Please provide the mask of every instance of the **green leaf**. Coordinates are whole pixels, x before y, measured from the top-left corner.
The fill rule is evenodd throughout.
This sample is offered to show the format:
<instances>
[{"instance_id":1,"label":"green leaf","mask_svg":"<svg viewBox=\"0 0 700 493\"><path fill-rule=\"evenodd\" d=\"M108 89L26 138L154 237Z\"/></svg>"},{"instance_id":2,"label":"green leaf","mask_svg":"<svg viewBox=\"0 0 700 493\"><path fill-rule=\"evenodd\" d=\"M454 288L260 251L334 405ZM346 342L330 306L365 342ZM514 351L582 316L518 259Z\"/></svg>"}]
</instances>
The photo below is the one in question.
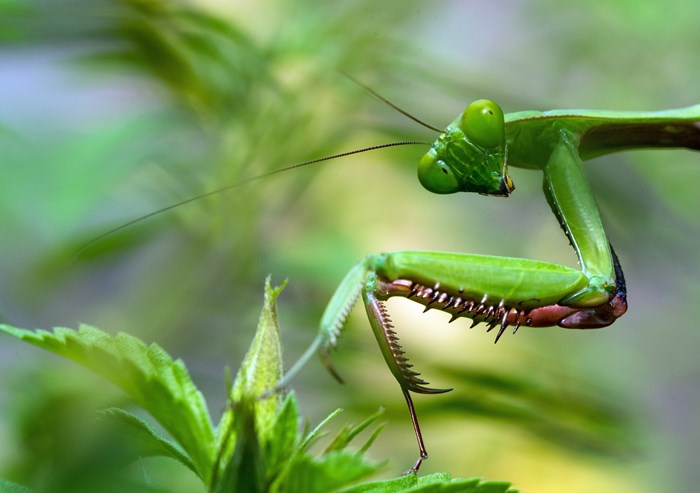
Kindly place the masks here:
<instances>
[{"instance_id":1,"label":"green leaf","mask_svg":"<svg viewBox=\"0 0 700 493\"><path fill-rule=\"evenodd\" d=\"M265 491L262 455L259 436L256 432L255 401L248 399L244 399L235 403L234 421L235 439L235 446L232 455L225 465L221 477L215 479L211 489L215 493L243 492L250 493L261 493Z\"/></svg>"},{"instance_id":2,"label":"green leaf","mask_svg":"<svg viewBox=\"0 0 700 493\"><path fill-rule=\"evenodd\" d=\"M393 493L398 492L413 493L518 493L517 490L510 489L510 483L499 481L483 481L479 478L453 479L448 473L437 473L419 477L415 474L410 474L394 479L364 483L359 485L340 490L338 493Z\"/></svg>"},{"instance_id":3,"label":"green leaf","mask_svg":"<svg viewBox=\"0 0 700 493\"><path fill-rule=\"evenodd\" d=\"M161 456L170 457L180 462L197 474L196 469L189 456L175 443L161 436L147 423L138 417L128 412L118 408L111 408L102 412L103 417L113 420L114 424L118 426L122 436L127 436L136 447L138 456Z\"/></svg>"},{"instance_id":4,"label":"green leaf","mask_svg":"<svg viewBox=\"0 0 700 493\"><path fill-rule=\"evenodd\" d=\"M276 300L287 282L274 289L270 286L269 276L265 283L264 301L255 336L232 385L229 397L230 403L223 415L217 428L216 445L217 452L216 469L223 476L232 475L230 462L237 446L237 430L241 427L235 423L239 418L235 416L237 409L244 409L248 405L253 406L251 413L256 417L252 425L256 433L258 442L266 444L275 438L272 431L277 421L280 410L282 394L273 393L263 399L259 398L276 387L283 374L283 364L277 315Z\"/></svg>"},{"instance_id":5,"label":"green leaf","mask_svg":"<svg viewBox=\"0 0 700 493\"><path fill-rule=\"evenodd\" d=\"M289 393L286 398L278 414L270 432L270 439L263 446L263 459L265 466L265 475L267 480L270 481L279 476L286 465L290 464L297 454L301 453L301 447L299 433L300 416L296 399L294 393Z\"/></svg>"},{"instance_id":6,"label":"green leaf","mask_svg":"<svg viewBox=\"0 0 700 493\"><path fill-rule=\"evenodd\" d=\"M275 394L265 399L259 399L259 397L275 388L277 383L283 377L283 365L276 305L276 300L287 282L274 289L270 287L270 276L265 281L265 291L263 308L259 319L257 331L249 349L243 360L233 385L231 400L236 402L246 398L255 401L256 427L261 438L266 438L275 419L280 403L280 394Z\"/></svg>"},{"instance_id":7,"label":"green leaf","mask_svg":"<svg viewBox=\"0 0 700 493\"><path fill-rule=\"evenodd\" d=\"M135 337L122 333L113 337L93 327L82 325L78 331L65 328L55 328L53 332L41 330L32 331L0 324L0 331L73 360L101 375L118 386L140 406L146 410L174 437L191 459L197 473L205 483L209 484L214 456L214 434L204 399L192 381L182 361L173 359L157 344L147 345Z\"/></svg>"},{"instance_id":8,"label":"green leaf","mask_svg":"<svg viewBox=\"0 0 700 493\"><path fill-rule=\"evenodd\" d=\"M440 404L439 408L429 403L425 412L445 412L452 410L482 418L508 423L569 451L575 450L581 453L625 458L635 453L636 447L634 437L634 422L630 419L626 409L610 397L611 393L602 387L597 388L589 382L584 381L572 383L566 393L561 392L561 379L556 371L532 371L524 378L510 372L465 367L461 368L441 367L441 371L460 383L460 392L448 396Z\"/></svg>"},{"instance_id":9,"label":"green leaf","mask_svg":"<svg viewBox=\"0 0 700 493\"><path fill-rule=\"evenodd\" d=\"M344 411L341 409L337 409L330 414L310 432L306 435L302 441L301 445L301 449L305 451L315 442L322 437L326 433L322 433L322 429L334 418Z\"/></svg>"},{"instance_id":10,"label":"green leaf","mask_svg":"<svg viewBox=\"0 0 700 493\"><path fill-rule=\"evenodd\" d=\"M333 451L316 459L307 455L301 456L294 462L285 479L281 488L275 491L287 493L326 493L367 477L377 472L379 466L370 464L361 456L348 451Z\"/></svg>"},{"instance_id":11,"label":"green leaf","mask_svg":"<svg viewBox=\"0 0 700 493\"><path fill-rule=\"evenodd\" d=\"M324 454L332 451L345 449L352 439L353 439L379 418L384 413L382 408L358 425L347 424L340 430L336 436L326 448ZM362 449L366 450L371 442L376 438L376 431L370 438L369 443L364 445Z\"/></svg>"},{"instance_id":12,"label":"green leaf","mask_svg":"<svg viewBox=\"0 0 700 493\"><path fill-rule=\"evenodd\" d=\"M310 445L321 436L321 431L329 421L340 413L340 408L332 413L301 440L294 454L288 459L285 469L276 477L271 491L282 493L307 492L321 492L332 491L357 481L377 472L381 468L381 464L375 464L368 462L362 453L376 437L379 431L375 431L363 447L360 452L345 450L351 440L364 430L382 414L382 409L358 425L348 425L344 426L322 453L320 457L314 458L307 454Z\"/></svg>"},{"instance_id":13,"label":"green leaf","mask_svg":"<svg viewBox=\"0 0 700 493\"><path fill-rule=\"evenodd\" d=\"M418 481L416 474L408 474L395 479L367 482L341 490L337 493L388 493L404 491L416 485Z\"/></svg>"},{"instance_id":14,"label":"green leaf","mask_svg":"<svg viewBox=\"0 0 700 493\"><path fill-rule=\"evenodd\" d=\"M19 484L12 482L0 479L0 493L33 493L33 490L29 488Z\"/></svg>"}]
</instances>

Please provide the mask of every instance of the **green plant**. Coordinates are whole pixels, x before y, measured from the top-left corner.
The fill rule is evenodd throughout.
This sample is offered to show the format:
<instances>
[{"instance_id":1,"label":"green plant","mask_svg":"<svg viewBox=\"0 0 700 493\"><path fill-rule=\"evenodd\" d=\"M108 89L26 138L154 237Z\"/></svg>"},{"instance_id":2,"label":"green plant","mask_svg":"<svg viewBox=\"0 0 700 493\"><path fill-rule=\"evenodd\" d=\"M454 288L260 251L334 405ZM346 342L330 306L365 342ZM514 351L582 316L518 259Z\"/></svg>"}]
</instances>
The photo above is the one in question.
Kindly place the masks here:
<instances>
[{"instance_id":1,"label":"green plant","mask_svg":"<svg viewBox=\"0 0 700 493\"><path fill-rule=\"evenodd\" d=\"M97 446L102 452L87 465L79 476L69 476L71 483L50 482L42 488L51 491L141 491L145 492L166 491L148 483L145 472L141 478L129 478L122 473L124 466L143 457L162 456L176 460L199 478L208 492L253 492L306 493L340 491L344 493L375 492L463 492L484 493L513 492L505 482L486 482L479 479L453 479L447 474L434 474L423 477L411 474L393 479L356 484L378 471L382 466L367 459L365 453L382 428L378 425L356 452L348 448L351 441L376 422L382 412L374 414L358 425L346 425L321 449L316 442L325 435L324 428L341 410L336 410L312 430L300 426L301 419L294 392L283 392L265 395L284 375L275 300L284 286L272 289L267 279L263 308L254 340L233 382L228 385L227 406L218 425L214 427L204 397L191 379L183 361L174 359L156 344L148 345L134 337L123 333L113 336L85 324L77 330L57 328L52 331L31 331L0 324L0 331L75 361L115 384L141 409L148 412L169 437L156 430L153 425L130 411L115 407L100 411L98 421L102 443ZM14 483L0 480L0 493L25 493L32 490Z\"/></svg>"}]
</instances>

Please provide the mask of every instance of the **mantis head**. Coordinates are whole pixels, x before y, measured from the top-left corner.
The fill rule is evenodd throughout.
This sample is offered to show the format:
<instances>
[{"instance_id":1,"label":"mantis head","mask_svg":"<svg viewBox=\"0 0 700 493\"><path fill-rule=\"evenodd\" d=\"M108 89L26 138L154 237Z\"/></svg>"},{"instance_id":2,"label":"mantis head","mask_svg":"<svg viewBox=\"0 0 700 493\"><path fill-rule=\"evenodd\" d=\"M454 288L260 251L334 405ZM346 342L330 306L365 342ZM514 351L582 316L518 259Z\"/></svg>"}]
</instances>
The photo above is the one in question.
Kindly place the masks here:
<instances>
[{"instance_id":1,"label":"mantis head","mask_svg":"<svg viewBox=\"0 0 700 493\"><path fill-rule=\"evenodd\" d=\"M504 114L498 104L489 100L477 100L470 104L444 131L421 160L418 167L418 176L421 183L427 190L440 194L456 193L460 191L507 197L515 188L507 173Z\"/></svg>"}]
</instances>

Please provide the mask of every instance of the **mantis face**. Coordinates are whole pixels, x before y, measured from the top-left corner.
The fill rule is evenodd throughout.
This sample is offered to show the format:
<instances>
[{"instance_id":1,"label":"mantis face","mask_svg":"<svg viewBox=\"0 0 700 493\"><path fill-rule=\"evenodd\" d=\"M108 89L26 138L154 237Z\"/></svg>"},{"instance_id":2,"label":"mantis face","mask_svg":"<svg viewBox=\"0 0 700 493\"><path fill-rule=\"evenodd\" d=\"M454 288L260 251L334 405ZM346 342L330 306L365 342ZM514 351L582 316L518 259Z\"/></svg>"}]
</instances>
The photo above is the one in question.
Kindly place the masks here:
<instances>
[{"instance_id":1,"label":"mantis face","mask_svg":"<svg viewBox=\"0 0 700 493\"><path fill-rule=\"evenodd\" d=\"M425 188L433 193L444 194L459 192L475 192L486 195L507 196L514 190L514 186L507 174L507 165L505 157L505 125L503 112L495 102L488 100L477 100L469 105L444 131L421 160L418 167L418 179Z\"/></svg>"}]
</instances>

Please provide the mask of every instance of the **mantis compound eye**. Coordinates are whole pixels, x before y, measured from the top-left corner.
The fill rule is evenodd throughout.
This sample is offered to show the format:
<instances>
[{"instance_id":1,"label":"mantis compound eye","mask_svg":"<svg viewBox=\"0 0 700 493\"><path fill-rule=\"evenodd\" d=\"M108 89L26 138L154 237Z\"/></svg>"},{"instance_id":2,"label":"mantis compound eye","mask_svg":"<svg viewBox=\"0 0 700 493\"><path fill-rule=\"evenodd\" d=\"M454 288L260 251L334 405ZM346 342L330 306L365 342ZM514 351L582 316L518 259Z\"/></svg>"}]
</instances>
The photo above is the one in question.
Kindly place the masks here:
<instances>
[{"instance_id":1,"label":"mantis compound eye","mask_svg":"<svg viewBox=\"0 0 700 493\"><path fill-rule=\"evenodd\" d=\"M504 115L502 110L498 104L492 101L483 99L472 102L462 114L461 119L461 127L467 137L472 143L487 149L493 149L501 147L505 144L505 130Z\"/></svg>"},{"instance_id":2,"label":"mantis compound eye","mask_svg":"<svg viewBox=\"0 0 700 493\"><path fill-rule=\"evenodd\" d=\"M457 177L449 166L443 161L437 158L435 152L432 148L422 158L418 166L418 178L423 187L434 193L441 194L445 194L454 193L460 191L460 184Z\"/></svg>"}]
</instances>

